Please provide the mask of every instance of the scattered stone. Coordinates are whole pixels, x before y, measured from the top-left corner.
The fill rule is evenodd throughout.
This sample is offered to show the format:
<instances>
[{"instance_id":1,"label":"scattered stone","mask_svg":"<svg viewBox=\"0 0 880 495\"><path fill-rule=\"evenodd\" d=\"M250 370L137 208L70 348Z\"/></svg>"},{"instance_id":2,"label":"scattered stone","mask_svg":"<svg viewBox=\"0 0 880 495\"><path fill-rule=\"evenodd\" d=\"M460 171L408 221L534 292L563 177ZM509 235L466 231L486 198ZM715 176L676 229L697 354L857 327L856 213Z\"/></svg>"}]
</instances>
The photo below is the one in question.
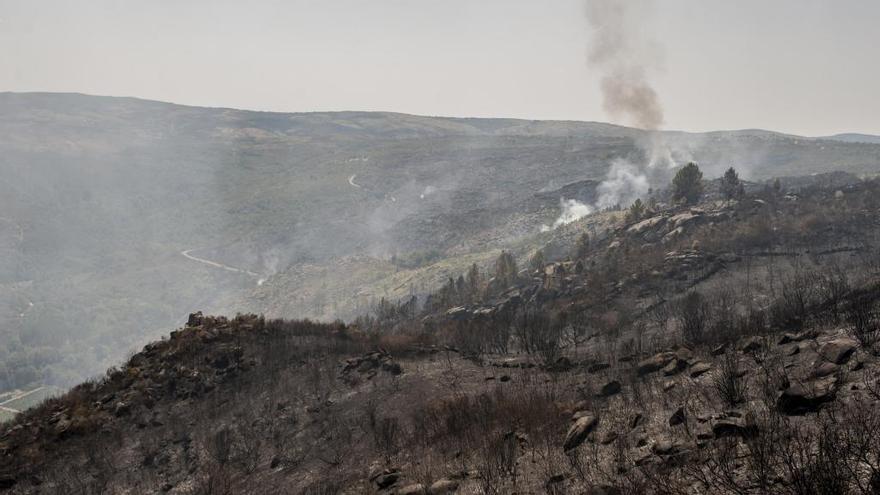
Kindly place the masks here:
<instances>
[{"instance_id":1,"label":"scattered stone","mask_svg":"<svg viewBox=\"0 0 880 495\"><path fill-rule=\"evenodd\" d=\"M838 365L845 364L850 358L855 351L858 345L856 341L848 338L837 338L821 346L819 350L820 356L827 361Z\"/></svg>"},{"instance_id":2,"label":"scattered stone","mask_svg":"<svg viewBox=\"0 0 880 495\"><path fill-rule=\"evenodd\" d=\"M723 418L716 421L712 427L712 433L717 438L737 436L744 438L750 438L758 434L758 425L748 423L744 420L740 418Z\"/></svg>"},{"instance_id":3,"label":"scattered stone","mask_svg":"<svg viewBox=\"0 0 880 495\"><path fill-rule=\"evenodd\" d=\"M635 413L637 414L633 415L630 421L630 429L634 429L644 423L644 416L640 413Z\"/></svg>"},{"instance_id":4,"label":"scattered stone","mask_svg":"<svg viewBox=\"0 0 880 495\"><path fill-rule=\"evenodd\" d=\"M619 436L616 431L610 430L603 435L600 440L600 444L607 445L612 443L617 440Z\"/></svg>"},{"instance_id":5,"label":"scattered stone","mask_svg":"<svg viewBox=\"0 0 880 495\"><path fill-rule=\"evenodd\" d=\"M758 337L750 337L744 341L744 342L740 350L744 353L750 353L755 352L761 349L762 345L762 340Z\"/></svg>"},{"instance_id":6,"label":"scattered stone","mask_svg":"<svg viewBox=\"0 0 880 495\"><path fill-rule=\"evenodd\" d=\"M560 473L552 475L547 481L546 484L549 485L560 483L565 480L565 475L561 473Z\"/></svg>"},{"instance_id":7,"label":"scattered stone","mask_svg":"<svg viewBox=\"0 0 880 495\"><path fill-rule=\"evenodd\" d=\"M663 369L664 376L671 376L679 373L687 368L687 361L677 358L673 358Z\"/></svg>"},{"instance_id":8,"label":"scattered stone","mask_svg":"<svg viewBox=\"0 0 880 495\"><path fill-rule=\"evenodd\" d=\"M566 451L572 450L582 444L590 432L594 430L598 423L598 419L593 413L579 418L571 427L568 431L564 440L563 449Z\"/></svg>"},{"instance_id":9,"label":"scattered stone","mask_svg":"<svg viewBox=\"0 0 880 495\"><path fill-rule=\"evenodd\" d=\"M659 455L671 455L675 453L679 450L678 446L670 440L665 439L657 442L653 445L651 449L654 454Z\"/></svg>"},{"instance_id":10,"label":"scattered stone","mask_svg":"<svg viewBox=\"0 0 880 495\"><path fill-rule=\"evenodd\" d=\"M421 484L411 484L397 490L396 495L423 495L425 492L425 487Z\"/></svg>"},{"instance_id":11,"label":"scattered stone","mask_svg":"<svg viewBox=\"0 0 880 495\"><path fill-rule=\"evenodd\" d=\"M820 378L828 376L833 374L838 371L839 367L835 364L827 361L816 363L816 364L810 375L810 378Z\"/></svg>"},{"instance_id":12,"label":"scattered stone","mask_svg":"<svg viewBox=\"0 0 880 495\"><path fill-rule=\"evenodd\" d=\"M622 387L620 382L616 380L611 380L604 384L601 389L598 395L601 397L609 397L615 395L621 391Z\"/></svg>"},{"instance_id":13,"label":"scattered stone","mask_svg":"<svg viewBox=\"0 0 880 495\"><path fill-rule=\"evenodd\" d=\"M711 355L714 356L718 356L723 355L726 351L727 345L725 344L721 344L711 350Z\"/></svg>"},{"instance_id":14,"label":"scattered stone","mask_svg":"<svg viewBox=\"0 0 880 495\"><path fill-rule=\"evenodd\" d=\"M387 488L395 484L400 478L400 471L393 471L384 474L380 474L375 480L376 485L381 489Z\"/></svg>"},{"instance_id":15,"label":"scattered stone","mask_svg":"<svg viewBox=\"0 0 880 495\"><path fill-rule=\"evenodd\" d=\"M674 388L675 388L676 384L677 383L672 380L668 380L663 384L662 389L664 392L668 392Z\"/></svg>"},{"instance_id":16,"label":"scattered stone","mask_svg":"<svg viewBox=\"0 0 880 495\"><path fill-rule=\"evenodd\" d=\"M831 401L835 399L837 388L837 380L836 376L832 375L811 384L806 384L796 383L791 385L786 389L781 392L777 400L777 406L780 411L788 415L800 415L812 412L817 412L823 404Z\"/></svg>"},{"instance_id":17,"label":"scattered stone","mask_svg":"<svg viewBox=\"0 0 880 495\"><path fill-rule=\"evenodd\" d=\"M675 357L674 353L666 352L662 352L639 362L637 368L637 374L641 376L661 370L669 364Z\"/></svg>"},{"instance_id":18,"label":"scattered stone","mask_svg":"<svg viewBox=\"0 0 880 495\"><path fill-rule=\"evenodd\" d=\"M440 479L431 484L428 490L428 495L446 495L452 493L454 493L458 490L459 484L457 481L448 479Z\"/></svg>"},{"instance_id":19,"label":"scattered stone","mask_svg":"<svg viewBox=\"0 0 880 495\"><path fill-rule=\"evenodd\" d=\"M560 356L554 363L546 368L550 371L562 372L571 370L573 367L573 363L568 357L564 356Z\"/></svg>"},{"instance_id":20,"label":"scattered stone","mask_svg":"<svg viewBox=\"0 0 880 495\"><path fill-rule=\"evenodd\" d=\"M692 378L696 378L712 369L712 367L709 363L698 361L692 365L689 371Z\"/></svg>"},{"instance_id":21,"label":"scattered stone","mask_svg":"<svg viewBox=\"0 0 880 495\"><path fill-rule=\"evenodd\" d=\"M686 413L683 407L679 407L672 415L669 420L669 425L674 426L682 424L686 421Z\"/></svg>"},{"instance_id":22,"label":"scattered stone","mask_svg":"<svg viewBox=\"0 0 880 495\"><path fill-rule=\"evenodd\" d=\"M116 402L114 409L114 416L120 417L129 414L131 410L131 408L129 404L123 401Z\"/></svg>"},{"instance_id":23,"label":"scattered stone","mask_svg":"<svg viewBox=\"0 0 880 495\"><path fill-rule=\"evenodd\" d=\"M623 495L620 489L614 486L608 485L597 485L588 488L585 495Z\"/></svg>"},{"instance_id":24,"label":"scattered stone","mask_svg":"<svg viewBox=\"0 0 880 495\"><path fill-rule=\"evenodd\" d=\"M594 374L607 369L611 366L607 363L594 363L590 365L589 365L587 369L588 373Z\"/></svg>"}]
</instances>

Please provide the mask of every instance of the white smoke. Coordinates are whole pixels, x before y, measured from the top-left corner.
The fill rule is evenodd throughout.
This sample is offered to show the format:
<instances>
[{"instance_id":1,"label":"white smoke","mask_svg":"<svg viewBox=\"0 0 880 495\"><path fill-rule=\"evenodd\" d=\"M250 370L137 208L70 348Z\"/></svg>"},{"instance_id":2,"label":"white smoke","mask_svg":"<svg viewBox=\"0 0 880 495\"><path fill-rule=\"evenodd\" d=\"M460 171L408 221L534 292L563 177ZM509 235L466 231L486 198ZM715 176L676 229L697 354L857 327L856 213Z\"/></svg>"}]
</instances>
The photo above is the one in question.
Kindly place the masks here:
<instances>
[{"instance_id":1,"label":"white smoke","mask_svg":"<svg viewBox=\"0 0 880 495\"><path fill-rule=\"evenodd\" d=\"M557 228L563 225L573 222L590 214L594 211L593 207L573 199L568 199L560 198L560 204L561 212L559 217L555 220L552 226L544 225L541 226L541 232L546 232Z\"/></svg>"},{"instance_id":2,"label":"white smoke","mask_svg":"<svg viewBox=\"0 0 880 495\"><path fill-rule=\"evenodd\" d=\"M603 99L603 107L612 120L639 127L647 132L635 143L644 151L646 162L640 166L621 159L614 160L605 180L598 187L599 197L595 206L597 210L619 205L627 206L636 199L645 195L650 188L650 178L658 179L658 170L667 170L677 167L672 150L659 130L665 120L661 101L651 82L651 74L662 70L663 50L649 36L647 26L654 4L653 0L586 0L587 16L592 34L589 50L589 63L600 75L600 88Z\"/></svg>"},{"instance_id":3,"label":"white smoke","mask_svg":"<svg viewBox=\"0 0 880 495\"><path fill-rule=\"evenodd\" d=\"M605 180L597 188L599 197L595 205L597 209L603 209L620 205L627 205L646 194L650 188L648 177L636 166L622 159L614 160Z\"/></svg>"}]
</instances>

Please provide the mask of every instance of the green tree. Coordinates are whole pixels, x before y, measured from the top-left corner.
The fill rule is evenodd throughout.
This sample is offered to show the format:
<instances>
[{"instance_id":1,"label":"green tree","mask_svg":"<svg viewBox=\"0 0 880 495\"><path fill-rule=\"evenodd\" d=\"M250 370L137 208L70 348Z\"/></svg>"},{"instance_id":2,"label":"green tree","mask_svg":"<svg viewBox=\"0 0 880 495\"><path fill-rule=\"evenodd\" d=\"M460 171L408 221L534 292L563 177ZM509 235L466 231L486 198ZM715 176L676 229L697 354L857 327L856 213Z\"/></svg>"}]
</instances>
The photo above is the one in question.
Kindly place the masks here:
<instances>
[{"instance_id":1,"label":"green tree","mask_svg":"<svg viewBox=\"0 0 880 495\"><path fill-rule=\"evenodd\" d=\"M646 208L644 204L640 198L637 198L632 204L628 210L626 215L625 220L628 223L636 222L640 220L645 216L646 212Z\"/></svg>"},{"instance_id":2,"label":"green tree","mask_svg":"<svg viewBox=\"0 0 880 495\"><path fill-rule=\"evenodd\" d=\"M693 204L697 202L702 194L703 190L702 179L703 175L696 163L690 162L677 172L672 182L673 193L672 197L674 201L689 204Z\"/></svg>"},{"instance_id":3,"label":"green tree","mask_svg":"<svg viewBox=\"0 0 880 495\"><path fill-rule=\"evenodd\" d=\"M742 188L742 185L737 172L732 166L725 173L721 180L721 191L725 198L729 200L733 199L739 196Z\"/></svg>"}]
</instances>

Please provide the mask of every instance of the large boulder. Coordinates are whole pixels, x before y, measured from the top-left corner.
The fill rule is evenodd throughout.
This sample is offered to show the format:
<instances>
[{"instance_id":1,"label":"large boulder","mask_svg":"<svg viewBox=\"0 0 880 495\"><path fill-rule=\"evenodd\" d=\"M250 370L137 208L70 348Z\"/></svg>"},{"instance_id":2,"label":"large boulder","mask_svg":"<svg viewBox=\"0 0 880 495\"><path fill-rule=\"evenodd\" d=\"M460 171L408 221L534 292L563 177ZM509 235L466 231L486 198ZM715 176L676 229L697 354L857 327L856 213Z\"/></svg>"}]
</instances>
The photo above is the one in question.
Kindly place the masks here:
<instances>
[{"instance_id":1,"label":"large boulder","mask_svg":"<svg viewBox=\"0 0 880 495\"><path fill-rule=\"evenodd\" d=\"M662 352L639 362L637 366L637 373L640 377L660 370L667 366L675 358L675 354L668 352Z\"/></svg>"},{"instance_id":2,"label":"large boulder","mask_svg":"<svg viewBox=\"0 0 880 495\"><path fill-rule=\"evenodd\" d=\"M838 386L838 381L836 376L832 375L820 380L810 383L795 383L791 385L786 389L782 391L777 399L777 408L783 413L789 415L800 415L817 411L826 403L834 400Z\"/></svg>"},{"instance_id":3,"label":"large boulder","mask_svg":"<svg viewBox=\"0 0 880 495\"><path fill-rule=\"evenodd\" d=\"M855 340L847 338L837 338L826 343L820 347L819 352L820 356L827 361L838 365L845 364L850 358L858 346L858 344Z\"/></svg>"},{"instance_id":4,"label":"large boulder","mask_svg":"<svg viewBox=\"0 0 880 495\"><path fill-rule=\"evenodd\" d=\"M715 421L712 426L712 432L715 438L729 437L738 436L736 437L749 438L754 437L758 432L758 426L741 418L733 417L725 417Z\"/></svg>"},{"instance_id":5,"label":"large boulder","mask_svg":"<svg viewBox=\"0 0 880 495\"><path fill-rule=\"evenodd\" d=\"M593 413L581 415L569 429L564 440L563 449L568 451L578 447L585 441L590 432L594 430L598 423L598 419Z\"/></svg>"}]
</instances>

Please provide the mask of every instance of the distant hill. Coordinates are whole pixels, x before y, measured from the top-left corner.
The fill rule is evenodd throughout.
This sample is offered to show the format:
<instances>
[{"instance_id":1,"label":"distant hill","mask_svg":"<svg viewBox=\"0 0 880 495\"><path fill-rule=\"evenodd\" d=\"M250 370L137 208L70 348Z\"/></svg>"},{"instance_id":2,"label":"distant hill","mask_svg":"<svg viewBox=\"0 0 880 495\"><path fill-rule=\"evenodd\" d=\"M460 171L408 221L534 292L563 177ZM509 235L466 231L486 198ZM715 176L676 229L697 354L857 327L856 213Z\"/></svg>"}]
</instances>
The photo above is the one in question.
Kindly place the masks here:
<instances>
[{"instance_id":1,"label":"distant hill","mask_svg":"<svg viewBox=\"0 0 880 495\"><path fill-rule=\"evenodd\" d=\"M819 138L822 139L853 143L859 143L880 144L880 136L854 133L845 133Z\"/></svg>"},{"instance_id":2,"label":"distant hill","mask_svg":"<svg viewBox=\"0 0 880 495\"><path fill-rule=\"evenodd\" d=\"M501 249L530 249L543 224L551 224L560 213L560 199L577 184L593 184L604 179L613 159L647 162L644 146L652 137L640 130L593 122L428 117L379 112L278 113L185 106L137 99L49 93L1 93L0 98L0 334L0 390L47 384L67 385L116 363L124 353L150 340L195 309L219 312L253 311L292 317L351 318L377 300L430 290L471 263L487 263ZM816 140L761 130L697 134L672 132L660 135L678 161L697 160L710 179L732 165L750 180L842 170L857 174L878 172L880 145ZM394 260L421 260L419 266ZM671 170L654 171L661 178Z\"/></svg>"}]
</instances>

